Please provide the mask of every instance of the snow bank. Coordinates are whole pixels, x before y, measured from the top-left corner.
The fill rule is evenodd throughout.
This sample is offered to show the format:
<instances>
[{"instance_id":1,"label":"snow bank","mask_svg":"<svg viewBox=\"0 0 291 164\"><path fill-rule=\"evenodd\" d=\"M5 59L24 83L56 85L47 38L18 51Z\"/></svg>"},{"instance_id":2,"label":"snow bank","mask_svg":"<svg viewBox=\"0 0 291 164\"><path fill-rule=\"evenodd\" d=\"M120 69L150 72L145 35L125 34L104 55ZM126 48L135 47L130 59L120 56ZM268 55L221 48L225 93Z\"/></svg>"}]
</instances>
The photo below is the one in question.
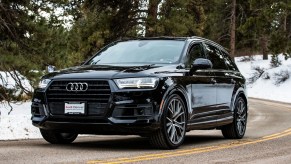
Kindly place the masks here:
<instances>
[{"instance_id":1,"label":"snow bank","mask_svg":"<svg viewBox=\"0 0 291 164\"><path fill-rule=\"evenodd\" d=\"M0 104L0 109L1 113L0 118L0 140L7 140L24 139L41 138L38 128L34 127L31 122L30 118L31 118L30 108L31 102L23 102L25 103L13 104L12 105L13 109L12 112L8 115L9 110L10 112L10 107L6 104Z\"/></svg>"},{"instance_id":2,"label":"snow bank","mask_svg":"<svg viewBox=\"0 0 291 164\"><path fill-rule=\"evenodd\" d=\"M255 55L257 56L253 56L253 60L249 61L243 61L245 62L240 61L245 57L242 57L236 58L236 63L239 68L241 72L245 77L247 79L251 78L255 72L254 68L259 67L264 71L263 75L252 84L248 84L248 97L250 97L266 99L291 103L291 92L290 94L291 88L291 59L285 60L283 55L279 55L279 59L282 63L283 64L278 67L274 68L272 68L270 64L271 56L269 56L269 60L264 60L262 59L262 55ZM289 73L290 78L288 79L284 82L280 84L276 82L278 78L275 74L279 74L284 71L288 71ZM266 76L270 76L267 79Z\"/></svg>"}]
</instances>

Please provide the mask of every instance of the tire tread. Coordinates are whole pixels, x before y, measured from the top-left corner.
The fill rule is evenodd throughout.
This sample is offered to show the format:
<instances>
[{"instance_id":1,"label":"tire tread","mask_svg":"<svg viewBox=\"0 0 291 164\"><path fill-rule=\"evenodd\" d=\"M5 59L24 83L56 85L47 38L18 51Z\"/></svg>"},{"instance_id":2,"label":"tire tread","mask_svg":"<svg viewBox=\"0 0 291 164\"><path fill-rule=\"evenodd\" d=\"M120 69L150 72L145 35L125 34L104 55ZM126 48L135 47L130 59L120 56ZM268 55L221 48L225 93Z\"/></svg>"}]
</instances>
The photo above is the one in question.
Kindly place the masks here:
<instances>
[{"instance_id":1,"label":"tire tread","mask_svg":"<svg viewBox=\"0 0 291 164\"><path fill-rule=\"evenodd\" d=\"M165 140L161 131L159 129L159 131L152 135L150 139L150 141L151 145L157 148L164 149L169 149L169 146L167 145Z\"/></svg>"},{"instance_id":2,"label":"tire tread","mask_svg":"<svg viewBox=\"0 0 291 164\"><path fill-rule=\"evenodd\" d=\"M67 144L71 143L76 139L78 135L76 134L77 135L69 139L67 139L63 138L60 133L56 133L52 131L41 129L40 130L41 134L44 139L48 142L52 144Z\"/></svg>"},{"instance_id":3,"label":"tire tread","mask_svg":"<svg viewBox=\"0 0 291 164\"><path fill-rule=\"evenodd\" d=\"M240 136L236 131L236 125L235 120L236 122L236 118L234 115L234 119L232 123L227 125L224 125L221 129L221 131L224 137L228 139L240 139L244 136ZM240 99L242 99L242 97L238 97L236 101Z\"/></svg>"},{"instance_id":4,"label":"tire tread","mask_svg":"<svg viewBox=\"0 0 291 164\"><path fill-rule=\"evenodd\" d=\"M230 139L237 139L237 136L235 130L234 123L230 123L232 124L227 125L222 128L222 133L225 138Z\"/></svg>"},{"instance_id":5,"label":"tire tread","mask_svg":"<svg viewBox=\"0 0 291 164\"><path fill-rule=\"evenodd\" d=\"M171 145L166 139L166 137L164 133L162 132L166 130L164 128L162 125L161 128L150 136L150 143L153 147L161 149L175 149L179 147L182 143L183 141L178 145ZM170 98L170 99L174 97L178 98L179 99L184 103L182 99L179 95L175 94L173 94Z\"/></svg>"}]
</instances>

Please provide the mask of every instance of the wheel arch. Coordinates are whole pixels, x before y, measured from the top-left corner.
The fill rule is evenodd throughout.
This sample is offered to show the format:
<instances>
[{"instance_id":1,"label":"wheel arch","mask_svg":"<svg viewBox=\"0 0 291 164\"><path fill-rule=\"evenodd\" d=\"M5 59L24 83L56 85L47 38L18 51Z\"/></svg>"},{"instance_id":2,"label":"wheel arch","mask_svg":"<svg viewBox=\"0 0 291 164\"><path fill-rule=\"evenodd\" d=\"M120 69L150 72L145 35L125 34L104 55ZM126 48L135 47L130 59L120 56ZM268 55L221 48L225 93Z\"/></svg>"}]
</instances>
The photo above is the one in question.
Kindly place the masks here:
<instances>
[{"instance_id":1,"label":"wheel arch","mask_svg":"<svg viewBox=\"0 0 291 164\"><path fill-rule=\"evenodd\" d=\"M159 121L163 112L164 107L166 104L168 99L172 94L176 94L180 96L184 103L185 107L188 112L186 112L186 116L187 120L188 120L190 108L190 104L189 97L185 88L179 85L174 85L170 87L169 87L167 91L165 93L162 99L161 106L160 104L159 117L160 115L159 119Z\"/></svg>"},{"instance_id":2,"label":"wheel arch","mask_svg":"<svg viewBox=\"0 0 291 164\"><path fill-rule=\"evenodd\" d=\"M246 103L247 105L247 112L248 110L248 101L247 97L245 93L245 90L243 88L239 88L234 95L232 99L231 109L232 113L234 109L233 106L234 108L234 104L236 100L238 97L242 97Z\"/></svg>"}]
</instances>

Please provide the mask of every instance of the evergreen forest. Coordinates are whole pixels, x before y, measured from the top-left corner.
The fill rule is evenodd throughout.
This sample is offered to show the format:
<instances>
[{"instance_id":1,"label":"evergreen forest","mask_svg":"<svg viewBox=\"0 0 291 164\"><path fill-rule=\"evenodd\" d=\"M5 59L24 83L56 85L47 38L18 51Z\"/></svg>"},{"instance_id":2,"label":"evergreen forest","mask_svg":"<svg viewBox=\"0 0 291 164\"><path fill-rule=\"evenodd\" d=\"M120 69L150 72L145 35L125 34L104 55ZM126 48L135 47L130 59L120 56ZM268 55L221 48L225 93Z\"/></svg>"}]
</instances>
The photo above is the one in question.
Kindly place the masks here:
<instances>
[{"instance_id":1,"label":"evergreen forest","mask_svg":"<svg viewBox=\"0 0 291 164\"><path fill-rule=\"evenodd\" d=\"M0 0L0 71L8 73L15 80L17 85L25 95L31 96L32 92L21 85L21 79L24 75L33 87L37 86L40 77L45 73L46 65L53 65L60 69L80 64L107 44L122 38L130 38L164 36L200 36L214 41L226 47L230 53L232 58L239 56L249 56L261 53L266 60L270 54L272 58L272 62L276 65L278 61L278 55L283 54L286 60L291 57L291 0ZM10 90L0 85L0 100L14 100L23 99L23 97L13 97Z\"/></svg>"}]
</instances>

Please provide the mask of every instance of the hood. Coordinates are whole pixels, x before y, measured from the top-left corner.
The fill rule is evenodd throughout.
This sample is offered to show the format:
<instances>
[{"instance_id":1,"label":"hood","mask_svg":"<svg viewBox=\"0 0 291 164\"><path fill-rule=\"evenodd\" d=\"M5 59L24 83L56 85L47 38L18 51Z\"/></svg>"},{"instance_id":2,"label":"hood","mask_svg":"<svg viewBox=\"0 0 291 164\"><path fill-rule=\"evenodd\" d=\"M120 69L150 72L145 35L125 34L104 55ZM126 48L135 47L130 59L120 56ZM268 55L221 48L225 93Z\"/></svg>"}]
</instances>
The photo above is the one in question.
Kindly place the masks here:
<instances>
[{"instance_id":1,"label":"hood","mask_svg":"<svg viewBox=\"0 0 291 164\"><path fill-rule=\"evenodd\" d=\"M177 68L178 65L174 64L176 65L139 65L129 66L103 65L84 65L70 68L53 72L44 76L44 78L55 79L91 79L95 78L102 79L126 78L135 77L158 76L160 76L163 74L181 74Z\"/></svg>"}]
</instances>

